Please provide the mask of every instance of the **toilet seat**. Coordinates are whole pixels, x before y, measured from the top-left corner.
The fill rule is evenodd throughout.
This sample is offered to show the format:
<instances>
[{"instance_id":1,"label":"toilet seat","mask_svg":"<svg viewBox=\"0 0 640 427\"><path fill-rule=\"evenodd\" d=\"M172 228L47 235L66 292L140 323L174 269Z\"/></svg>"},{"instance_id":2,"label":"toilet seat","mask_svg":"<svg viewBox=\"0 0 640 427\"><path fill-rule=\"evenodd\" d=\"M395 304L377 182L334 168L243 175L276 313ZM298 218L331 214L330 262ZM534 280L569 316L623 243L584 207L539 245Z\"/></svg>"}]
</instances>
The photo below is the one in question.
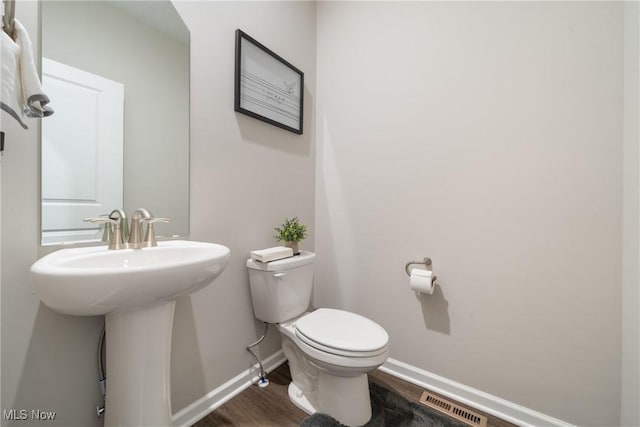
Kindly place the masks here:
<instances>
[{"instance_id":1,"label":"toilet seat","mask_svg":"<svg viewBox=\"0 0 640 427\"><path fill-rule=\"evenodd\" d=\"M320 351L332 354L349 357L362 358L380 355L388 351L389 336L382 327L368 318L346 311L334 309L320 308L297 319L294 325L296 337L306 344Z\"/></svg>"}]
</instances>

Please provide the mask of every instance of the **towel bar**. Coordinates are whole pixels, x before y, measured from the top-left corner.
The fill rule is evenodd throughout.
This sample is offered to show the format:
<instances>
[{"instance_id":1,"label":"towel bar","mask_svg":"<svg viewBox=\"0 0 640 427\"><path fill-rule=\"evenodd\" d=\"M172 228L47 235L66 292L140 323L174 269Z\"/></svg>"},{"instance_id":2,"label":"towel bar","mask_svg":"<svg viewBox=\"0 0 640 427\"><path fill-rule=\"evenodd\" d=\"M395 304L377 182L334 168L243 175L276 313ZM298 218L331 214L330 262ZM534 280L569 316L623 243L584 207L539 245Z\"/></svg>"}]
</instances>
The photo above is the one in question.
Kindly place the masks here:
<instances>
[{"instance_id":1,"label":"towel bar","mask_svg":"<svg viewBox=\"0 0 640 427\"><path fill-rule=\"evenodd\" d=\"M2 5L2 15L3 29L13 40L14 34L14 27L15 5L15 0L3 0Z\"/></svg>"}]
</instances>

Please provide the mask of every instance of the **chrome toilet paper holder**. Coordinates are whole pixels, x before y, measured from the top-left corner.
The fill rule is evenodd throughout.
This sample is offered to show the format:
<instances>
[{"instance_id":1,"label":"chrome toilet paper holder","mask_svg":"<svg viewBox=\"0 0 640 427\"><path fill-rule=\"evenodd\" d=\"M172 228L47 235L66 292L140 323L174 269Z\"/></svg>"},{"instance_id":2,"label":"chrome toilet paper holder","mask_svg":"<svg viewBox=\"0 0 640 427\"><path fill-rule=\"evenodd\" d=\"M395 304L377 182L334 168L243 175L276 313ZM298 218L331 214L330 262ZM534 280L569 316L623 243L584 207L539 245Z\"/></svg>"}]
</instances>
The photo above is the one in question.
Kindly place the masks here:
<instances>
[{"instance_id":1,"label":"chrome toilet paper holder","mask_svg":"<svg viewBox=\"0 0 640 427\"><path fill-rule=\"evenodd\" d=\"M424 265L428 271L432 271L432 261L429 257L425 257L423 261L422 262L418 261L410 261L406 264L405 268L405 272L406 272L408 276L411 276L411 270L408 268L412 265ZM432 278L432 283L436 281L437 280L437 276L433 275Z\"/></svg>"}]
</instances>

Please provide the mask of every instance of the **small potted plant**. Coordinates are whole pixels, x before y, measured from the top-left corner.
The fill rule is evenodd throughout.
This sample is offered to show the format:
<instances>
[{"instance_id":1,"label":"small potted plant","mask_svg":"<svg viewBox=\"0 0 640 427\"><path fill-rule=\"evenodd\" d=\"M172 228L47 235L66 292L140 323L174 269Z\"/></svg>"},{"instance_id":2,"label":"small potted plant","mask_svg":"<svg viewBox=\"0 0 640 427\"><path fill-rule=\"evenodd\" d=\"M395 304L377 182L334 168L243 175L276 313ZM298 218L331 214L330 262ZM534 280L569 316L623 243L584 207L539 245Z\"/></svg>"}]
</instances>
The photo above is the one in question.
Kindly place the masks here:
<instances>
[{"instance_id":1,"label":"small potted plant","mask_svg":"<svg viewBox=\"0 0 640 427\"><path fill-rule=\"evenodd\" d=\"M298 243L307 237L307 229L306 225L300 223L299 218L295 217L290 219L285 219L283 223L278 227L274 228L278 235L274 236L277 241L283 241L286 246L292 248L294 255L299 255Z\"/></svg>"}]
</instances>

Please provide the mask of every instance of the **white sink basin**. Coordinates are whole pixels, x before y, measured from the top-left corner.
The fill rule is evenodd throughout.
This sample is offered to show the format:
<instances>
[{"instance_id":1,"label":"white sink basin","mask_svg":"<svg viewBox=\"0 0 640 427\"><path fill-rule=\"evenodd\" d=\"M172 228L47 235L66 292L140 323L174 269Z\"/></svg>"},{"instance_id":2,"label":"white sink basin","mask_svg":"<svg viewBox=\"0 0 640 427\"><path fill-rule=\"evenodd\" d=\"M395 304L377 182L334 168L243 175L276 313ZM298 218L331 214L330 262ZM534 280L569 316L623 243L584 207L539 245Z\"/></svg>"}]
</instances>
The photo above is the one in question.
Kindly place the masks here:
<instances>
[{"instance_id":1,"label":"white sink basin","mask_svg":"<svg viewBox=\"0 0 640 427\"><path fill-rule=\"evenodd\" d=\"M44 304L61 313L76 315L105 315L107 375L108 391L106 397L104 427L171 426L170 376L171 337L176 297L191 293L211 283L225 268L230 256L229 248L217 244L188 241L163 241L153 248L115 250L109 251L106 246L62 249L45 256L32 265L31 270L36 293Z\"/></svg>"},{"instance_id":2,"label":"white sink basin","mask_svg":"<svg viewBox=\"0 0 640 427\"><path fill-rule=\"evenodd\" d=\"M227 247L218 244L189 241L163 241L153 248L116 250L109 251L106 246L64 249L51 253L34 263L31 270L36 293L44 304L61 313L77 315L104 315L120 308L143 307L193 292L207 285L221 273L228 262L230 251Z\"/></svg>"}]
</instances>

